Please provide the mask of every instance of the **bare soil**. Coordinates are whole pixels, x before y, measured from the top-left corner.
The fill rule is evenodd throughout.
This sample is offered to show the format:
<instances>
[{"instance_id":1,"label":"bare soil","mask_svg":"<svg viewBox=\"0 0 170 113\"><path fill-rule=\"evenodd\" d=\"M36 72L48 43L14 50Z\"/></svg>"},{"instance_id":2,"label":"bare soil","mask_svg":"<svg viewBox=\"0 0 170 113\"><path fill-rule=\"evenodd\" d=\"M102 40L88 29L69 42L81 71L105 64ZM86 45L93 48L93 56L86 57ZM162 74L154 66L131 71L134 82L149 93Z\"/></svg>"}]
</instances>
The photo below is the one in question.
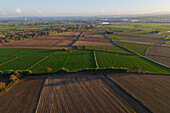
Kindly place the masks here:
<instances>
[{"instance_id":1,"label":"bare soil","mask_svg":"<svg viewBox=\"0 0 170 113\"><path fill-rule=\"evenodd\" d=\"M71 46L69 46L77 37L80 33L81 32L65 32L67 33L62 33L54 35L39 37L37 38L27 39L19 41L9 42L11 43L0 44L0 48L25 48L46 49L62 49L64 48L71 49Z\"/></svg>"},{"instance_id":2,"label":"bare soil","mask_svg":"<svg viewBox=\"0 0 170 113\"><path fill-rule=\"evenodd\" d=\"M42 84L44 80L45 79L22 79L24 80L20 80L13 86L5 92L4 93L0 93L0 113L30 113L34 112L36 107L37 101Z\"/></svg>"},{"instance_id":3,"label":"bare soil","mask_svg":"<svg viewBox=\"0 0 170 113\"><path fill-rule=\"evenodd\" d=\"M82 34L82 35L74 45L75 46L113 46L113 45L110 41L109 39L108 41L108 39L104 37L104 32L102 31L98 31L96 34L96 31L88 31ZM83 36L84 34L84 38Z\"/></svg>"},{"instance_id":4,"label":"bare soil","mask_svg":"<svg viewBox=\"0 0 170 113\"><path fill-rule=\"evenodd\" d=\"M152 47L148 50L148 51L146 56L151 59L166 65L170 67L170 48L168 47L154 46Z\"/></svg>"},{"instance_id":5,"label":"bare soil","mask_svg":"<svg viewBox=\"0 0 170 113\"><path fill-rule=\"evenodd\" d=\"M108 76L115 82L122 88L131 95L137 99L143 104L151 110L152 112L157 113L168 113L170 110L170 106L169 108L170 102L170 81L170 76L158 75L149 75L131 74L113 74Z\"/></svg>"},{"instance_id":6,"label":"bare soil","mask_svg":"<svg viewBox=\"0 0 170 113\"><path fill-rule=\"evenodd\" d=\"M141 37L130 36L126 36L126 37L120 39L120 41L127 42L135 43L146 44L153 45L165 43L166 40L165 39L155 38Z\"/></svg>"},{"instance_id":7,"label":"bare soil","mask_svg":"<svg viewBox=\"0 0 170 113\"><path fill-rule=\"evenodd\" d=\"M74 113L81 113L85 112L100 113L114 113L112 112L117 113L132 112L132 110L130 106L122 99L106 84L101 79L103 75L84 75L82 76L74 74L73 75L59 76L48 77L45 82L41 95L38 106L36 112L39 113L50 113L48 112L55 113L69 113L67 112Z\"/></svg>"}]
</instances>

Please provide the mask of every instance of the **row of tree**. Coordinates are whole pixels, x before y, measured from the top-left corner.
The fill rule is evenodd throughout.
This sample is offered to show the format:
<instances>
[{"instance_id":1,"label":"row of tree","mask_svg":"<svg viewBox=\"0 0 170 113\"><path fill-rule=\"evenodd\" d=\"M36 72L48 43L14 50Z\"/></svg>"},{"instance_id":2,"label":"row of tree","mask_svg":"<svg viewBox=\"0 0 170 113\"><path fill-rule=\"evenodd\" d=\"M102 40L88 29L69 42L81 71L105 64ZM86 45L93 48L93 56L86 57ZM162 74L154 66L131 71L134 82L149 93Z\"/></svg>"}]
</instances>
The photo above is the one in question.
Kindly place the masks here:
<instances>
[{"instance_id":1,"label":"row of tree","mask_svg":"<svg viewBox=\"0 0 170 113\"><path fill-rule=\"evenodd\" d=\"M0 33L0 43L4 43L13 41L26 39L39 37L40 36L47 36L51 34L57 33L68 32L75 31L84 30L90 28L94 27L93 26L85 25L70 25L72 26L68 25L70 26L60 26L54 27L56 26L51 26L45 29L29 30L25 30L13 31L5 33L4 31L4 33Z\"/></svg>"}]
</instances>

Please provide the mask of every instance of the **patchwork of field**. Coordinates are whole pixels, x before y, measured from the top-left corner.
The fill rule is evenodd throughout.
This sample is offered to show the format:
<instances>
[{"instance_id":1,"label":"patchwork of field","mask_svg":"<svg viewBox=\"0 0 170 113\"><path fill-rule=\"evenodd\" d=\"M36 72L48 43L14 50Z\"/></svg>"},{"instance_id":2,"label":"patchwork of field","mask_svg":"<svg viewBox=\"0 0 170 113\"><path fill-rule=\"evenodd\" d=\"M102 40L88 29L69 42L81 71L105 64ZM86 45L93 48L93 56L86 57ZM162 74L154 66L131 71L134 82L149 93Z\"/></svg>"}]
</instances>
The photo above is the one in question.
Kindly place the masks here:
<instances>
[{"instance_id":1,"label":"patchwork of field","mask_svg":"<svg viewBox=\"0 0 170 113\"><path fill-rule=\"evenodd\" d=\"M75 46L113 46L113 45L109 40L104 37L104 32L102 31L97 31L99 32L93 31L87 31L89 32L84 32L84 38L83 36L78 39L74 45Z\"/></svg>"},{"instance_id":2,"label":"patchwork of field","mask_svg":"<svg viewBox=\"0 0 170 113\"><path fill-rule=\"evenodd\" d=\"M152 47L148 50L148 54L146 55L148 58L152 58L151 59L161 63L170 67L170 48L168 47L154 46Z\"/></svg>"},{"instance_id":3,"label":"patchwork of field","mask_svg":"<svg viewBox=\"0 0 170 113\"><path fill-rule=\"evenodd\" d=\"M140 44L133 43L129 43L125 42L115 41L117 44L130 50L136 53L141 55L145 55L149 47L152 47L150 45Z\"/></svg>"},{"instance_id":4,"label":"patchwork of field","mask_svg":"<svg viewBox=\"0 0 170 113\"><path fill-rule=\"evenodd\" d=\"M59 49L66 48L71 49L71 46L70 46L75 39L77 38L80 33L81 32L69 32L67 33L62 33L54 35L46 36L30 39L23 40L19 41L9 42L11 43L2 44L1 43L0 48L27 48L44 49Z\"/></svg>"},{"instance_id":5,"label":"patchwork of field","mask_svg":"<svg viewBox=\"0 0 170 113\"><path fill-rule=\"evenodd\" d=\"M26 79L20 80L13 86L5 92L0 94L0 112L3 113L30 113L34 112L36 108L37 100L39 96L44 79L38 78L36 79Z\"/></svg>"},{"instance_id":6,"label":"patchwork of field","mask_svg":"<svg viewBox=\"0 0 170 113\"><path fill-rule=\"evenodd\" d=\"M168 74L170 73L170 69L166 67L160 65L151 61L137 56L133 56L127 55L116 54L101 52L96 51L96 56L98 64L100 68L112 67L119 68L126 68L130 71L132 71L132 68L137 65L141 66L142 70L140 70L144 73L161 73Z\"/></svg>"},{"instance_id":7,"label":"patchwork of field","mask_svg":"<svg viewBox=\"0 0 170 113\"><path fill-rule=\"evenodd\" d=\"M86 69L95 69L96 67L96 63L98 63L100 69L101 68L108 68L112 67L117 68L125 68L131 71L134 66L139 65L142 67L142 72L147 73L155 73L166 74L170 73L169 68L167 68L151 61L140 57L138 56L122 54L118 54L109 52L106 52L96 51L96 56L97 60L95 62L94 58L94 54L93 51L81 50L75 50L65 51L49 49L14 49L7 48L5 49L1 48L0 51L0 57L5 57L5 59L0 59L1 64L0 65L0 70L4 71L7 70L25 70L27 69L32 70L33 73L45 73L45 68L48 67L52 68L52 72L57 72L60 68L65 68L72 72L79 70Z\"/></svg>"},{"instance_id":8,"label":"patchwork of field","mask_svg":"<svg viewBox=\"0 0 170 113\"><path fill-rule=\"evenodd\" d=\"M132 43L145 44L151 45L162 44L166 42L166 40L165 39L155 38L141 37L129 36L127 36L123 38L118 39L121 40L119 41Z\"/></svg>"},{"instance_id":9,"label":"patchwork of field","mask_svg":"<svg viewBox=\"0 0 170 113\"><path fill-rule=\"evenodd\" d=\"M102 77L102 75L82 75L84 76L76 75L68 75L66 76L56 76L48 77L45 82L41 95L36 112L39 113L45 113L49 112L56 113L65 113L69 112L73 113L77 112L81 113L84 112L103 113L101 112L114 113L120 113L133 112L132 108L128 105L126 101L125 101L112 90L107 84L103 82Z\"/></svg>"},{"instance_id":10,"label":"patchwork of field","mask_svg":"<svg viewBox=\"0 0 170 113\"><path fill-rule=\"evenodd\" d=\"M93 50L103 51L110 52L121 53L128 54L132 54L132 53L121 48L117 46L78 46L78 49L82 49Z\"/></svg>"},{"instance_id":11,"label":"patchwork of field","mask_svg":"<svg viewBox=\"0 0 170 113\"><path fill-rule=\"evenodd\" d=\"M147 107L154 113L167 113L170 109L169 104L170 106L170 83L170 76L156 75L149 75L131 74L117 74L115 75L110 75L109 77L115 82L128 93L134 97Z\"/></svg>"}]
</instances>

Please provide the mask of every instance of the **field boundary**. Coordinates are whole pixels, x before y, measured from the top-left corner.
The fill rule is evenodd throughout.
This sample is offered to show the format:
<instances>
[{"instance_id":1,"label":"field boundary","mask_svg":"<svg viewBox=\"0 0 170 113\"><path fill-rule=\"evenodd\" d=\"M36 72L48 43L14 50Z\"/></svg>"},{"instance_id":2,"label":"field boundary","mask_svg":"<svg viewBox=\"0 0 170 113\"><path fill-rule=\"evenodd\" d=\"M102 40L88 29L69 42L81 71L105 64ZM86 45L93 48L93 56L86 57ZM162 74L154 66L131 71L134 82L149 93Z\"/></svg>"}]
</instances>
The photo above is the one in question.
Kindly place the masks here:
<instances>
[{"instance_id":1,"label":"field boundary","mask_svg":"<svg viewBox=\"0 0 170 113\"><path fill-rule=\"evenodd\" d=\"M48 58L49 57L56 54L58 52L56 52L43 58L36 63L29 67L28 70L37 65L41 62Z\"/></svg>"},{"instance_id":2,"label":"field boundary","mask_svg":"<svg viewBox=\"0 0 170 113\"><path fill-rule=\"evenodd\" d=\"M37 113L37 109L39 108L39 104L41 97L44 86L46 81L47 77L45 77L40 90L38 96L37 95L37 100L36 105L33 111L35 113Z\"/></svg>"},{"instance_id":3,"label":"field boundary","mask_svg":"<svg viewBox=\"0 0 170 113\"><path fill-rule=\"evenodd\" d=\"M155 63L164 67L170 69L170 67L158 62L151 59L145 56L138 54L135 52L126 48L127 47L120 46L120 45L116 43L112 40L112 44L113 43L118 46L127 50L140 57L141 58L143 58ZM106 35L106 34L104 35L108 38Z\"/></svg>"},{"instance_id":4,"label":"field boundary","mask_svg":"<svg viewBox=\"0 0 170 113\"><path fill-rule=\"evenodd\" d=\"M73 42L68 45L69 46L73 46L74 44L80 37L83 33L83 30L77 37L76 39L72 41Z\"/></svg>"},{"instance_id":5,"label":"field boundary","mask_svg":"<svg viewBox=\"0 0 170 113\"><path fill-rule=\"evenodd\" d=\"M12 59L2 63L0 65L1 66L10 62L15 60L19 58L19 57L16 56L16 57Z\"/></svg>"},{"instance_id":6,"label":"field boundary","mask_svg":"<svg viewBox=\"0 0 170 113\"><path fill-rule=\"evenodd\" d=\"M150 109L144 105L138 100L134 97L128 93L123 89L115 82L108 77L108 75L104 74L103 77L103 81L111 88L112 88L113 91L128 103L136 113L152 113L152 111L150 111Z\"/></svg>"},{"instance_id":7,"label":"field boundary","mask_svg":"<svg viewBox=\"0 0 170 113\"><path fill-rule=\"evenodd\" d=\"M95 64L97 69L99 69L100 68L98 64L96 56L95 51L93 51L93 55Z\"/></svg>"}]
</instances>

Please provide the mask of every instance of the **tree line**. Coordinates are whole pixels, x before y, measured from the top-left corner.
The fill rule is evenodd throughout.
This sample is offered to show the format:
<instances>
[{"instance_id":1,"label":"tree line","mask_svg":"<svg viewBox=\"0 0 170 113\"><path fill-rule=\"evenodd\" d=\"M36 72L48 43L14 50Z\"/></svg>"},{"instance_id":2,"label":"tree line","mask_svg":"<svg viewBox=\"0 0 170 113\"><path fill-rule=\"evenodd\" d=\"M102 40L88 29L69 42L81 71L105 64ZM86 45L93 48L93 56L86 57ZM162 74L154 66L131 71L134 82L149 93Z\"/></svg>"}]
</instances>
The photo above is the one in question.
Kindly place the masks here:
<instances>
[{"instance_id":1,"label":"tree line","mask_svg":"<svg viewBox=\"0 0 170 113\"><path fill-rule=\"evenodd\" d=\"M0 31L0 43L13 42L11 41L22 40L27 39L34 38L42 36L48 36L48 35L60 33L65 32L78 31L88 29L94 27L91 25L66 25L68 26L64 25L59 25L61 26L51 26L44 29L30 30L22 30L7 32L5 32L1 33Z\"/></svg>"}]
</instances>

